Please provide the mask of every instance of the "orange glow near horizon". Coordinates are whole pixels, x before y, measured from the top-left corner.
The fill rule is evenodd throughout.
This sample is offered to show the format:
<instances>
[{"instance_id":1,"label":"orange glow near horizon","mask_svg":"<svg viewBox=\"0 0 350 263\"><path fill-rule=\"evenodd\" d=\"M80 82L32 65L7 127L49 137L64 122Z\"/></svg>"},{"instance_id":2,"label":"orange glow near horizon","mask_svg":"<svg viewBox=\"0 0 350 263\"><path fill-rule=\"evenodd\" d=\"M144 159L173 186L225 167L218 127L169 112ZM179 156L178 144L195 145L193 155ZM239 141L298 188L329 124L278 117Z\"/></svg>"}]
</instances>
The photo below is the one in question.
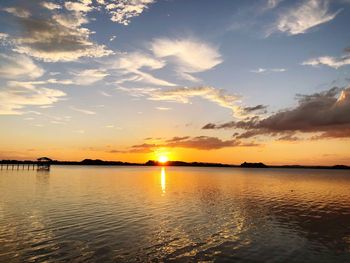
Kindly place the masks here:
<instances>
[{"instance_id":1,"label":"orange glow near horizon","mask_svg":"<svg viewBox=\"0 0 350 263\"><path fill-rule=\"evenodd\" d=\"M92 143L91 148L87 149L85 145L85 141L76 143L74 147L68 147L72 142L61 140L56 141L49 138L43 137L39 140L30 141L29 138L11 137L6 140L2 140L0 144L1 148L0 159L9 160L36 160L37 157L46 156L52 159L62 161L80 161L87 158L92 159L99 159L109 161L120 161L127 162L144 163L150 160L159 160L161 156L166 156L168 161L203 162L212 162L232 164L240 164L244 162L262 162L268 165L300 164L301 165L334 165L339 164L350 165L350 154L349 139L339 140L334 139L326 140L307 140L291 142L277 141L267 142L266 140L262 145L254 147L229 147L220 149L206 150L187 148L159 148L152 152L112 152L111 149L118 149L117 145L106 146L100 142ZM37 144L34 148L33 142ZM324 152L326 148L328 152Z\"/></svg>"}]
</instances>

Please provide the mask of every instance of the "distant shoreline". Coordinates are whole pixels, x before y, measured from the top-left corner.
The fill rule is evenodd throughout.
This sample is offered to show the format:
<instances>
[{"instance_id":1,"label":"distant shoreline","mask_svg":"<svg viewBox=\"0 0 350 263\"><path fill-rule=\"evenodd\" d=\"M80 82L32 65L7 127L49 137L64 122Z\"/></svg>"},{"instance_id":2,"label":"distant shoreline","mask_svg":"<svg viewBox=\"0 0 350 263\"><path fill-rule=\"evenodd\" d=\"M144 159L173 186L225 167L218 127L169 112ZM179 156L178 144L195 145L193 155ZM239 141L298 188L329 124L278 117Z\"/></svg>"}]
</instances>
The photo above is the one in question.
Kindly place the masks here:
<instances>
[{"instance_id":1,"label":"distant shoreline","mask_svg":"<svg viewBox=\"0 0 350 263\"><path fill-rule=\"evenodd\" d=\"M60 161L54 160L49 163L52 165L72 165L95 166L166 166L189 167L221 167L244 168L261 168L265 169L272 168L295 169L320 169L343 170L350 170L350 166L342 165L325 166L317 165L266 165L263 163L251 163L245 162L239 165L217 163L195 162L169 161L164 164L157 161L151 160L145 163L133 163L117 161L108 161L98 160L86 159L82 161ZM26 160L22 161L16 160L1 160L0 164L34 164L38 161Z\"/></svg>"}]
</instances>

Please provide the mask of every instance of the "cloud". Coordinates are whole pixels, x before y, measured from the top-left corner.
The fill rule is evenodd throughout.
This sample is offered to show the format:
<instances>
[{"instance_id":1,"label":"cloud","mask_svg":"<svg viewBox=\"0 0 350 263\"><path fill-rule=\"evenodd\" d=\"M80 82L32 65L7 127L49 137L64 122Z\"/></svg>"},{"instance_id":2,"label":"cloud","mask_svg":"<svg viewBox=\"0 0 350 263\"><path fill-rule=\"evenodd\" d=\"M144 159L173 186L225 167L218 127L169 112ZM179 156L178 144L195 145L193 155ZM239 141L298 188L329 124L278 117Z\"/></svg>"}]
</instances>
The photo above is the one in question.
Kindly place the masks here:
<instances>
[{"instance_id":1,"label":"cloud","mask_svg":"<svg viewBox=\"0 0 350 263\"><path fill-rule=\"evenodd\" d=\"M112 51L106 49L105 45L98 45L90 41L89 37L91 33L87 28L70 28L57 21L51 20L27 19L22 21L22 24L26 30L24 36L15 39L16 44L15 51L29 55L47 62L68 61L73 61L83 57L100 57L112 54Z\"/></svg>"},{"instance_id":2,"label":"cloud","mask_svg":"<svg viewBox=\"0 0 350 263\"><path fill-rule=\"evenodd\" d=\"M5 54L0 54L0 77L8 79L24 78L28 78L33 79L40 77L44 74L44 70L39 66L34 63L32 59L24 55L14 54L9 55Z\"/></svg>"},{"instance_id":3,"label":"cloud","mask_svg":"<svg viewBox=\"0 0 350 263\"><path fill-rule=\"evenodd\" d=\"M87 13L93 10L94 9L92 5L92 0L80 0L82 1L74 2L68 1L64 3L65 8L70 11L77 13Z\"/></svg>"},{"instance_id":4,"label":"cloud","mask_svg":"<svg viewBox=\"0 0 350 263\"><path fill-rule=\"evenodd\" d=\"M50 10L61 9L61 6L57 4L50 2L41 2L41 5L45 8L49 9Z\"/></svg>"},{"instance_id":5,"label":"cloud","mask_svg":"<svg viewBox=\"0 0 350 263\"><path fill-rule=\"evenodd\" d=\"M0 89L0 115L18 115L26 113L22 109L28 106L41 106L50 105L58 101L67 94L59 90L42 87L37 87L31 84L13 81L9 81L6 86Z\"/></svg>"},{"instance_id":6,"label":"cloud","mask_svg":"<svg viewBox=\"0 0 350 263\"><path fill-rule=\"evenodd\" d=\"M270 9L276 8L283 0L267 0L267 8Z\"/></svg>"},{"instance_id":7,"label":"cloud","mask_svg":"<svg viewBox=\"0 0 350 263\"><path fill-rule=\"evenodd\" d=\"M167 107L156 107L155 109L162 111L168 111L172 109L173 108Z\"/></svg>"},{"instance_id":8,"label":"cloud","mask_svg":"<svg viewBox=\"0 0 350 263\"><path fill-rule=\"evenodd\" d=\"M192 81L198 81L199 79L191 75L191 74L208 70L214 67L218 64L222 62L220 53L213 47L206 43L195 40L187 39L173 40L163 38L155 39L151 44L151 50L154 55L143 52L134 52L119 54L115 56L114 60L107 68L117 70L117 74L121 75L121 78L114 82L119 85L128 82L137 82L160 86L177 86L176 84L156 77L149 72L163 69L167 66L173 66L178 76L184 79Z\"/></svg>"},{"instance_id":9,"label":"cloud","mask_svg":"<svg viewBox=\"0 0 350 263\"><path fill-rule=\"evenodd\" d=\"M257 105L252 107L245 107L243 108L243 112L247 113L247 114L255 112L259 112L263 111L262 112L266 113L267 106L263 105L259 104L261 105Z\"/></svg>"},{"instance_id":10,"label":"cloud","mask_svg":"<svg viewBox=\"0 0 350 263\"><path fill-rule=\"evenodd\" d=\"M98 3L105 8L105 10L109 13L111 17L111 21L127 26L130 23L132 18L136 17L143 13L151 4L155 3L155 0L98 0Z\"/></svg>"},{"instance_id":11,"label":"cloud","mask_svg":"<svg viewBox=\"0 0 350 263\"><path fill-rule=\"evenodd\" d=\"M104 45L98 44L91 40L91 36L94 32L82 25L89 23L88 14L94 11L100 11L102 6L106 9L111 16L113 21L127 25L133 17L140 15L151 4L155 2L154 0L100 0L96 1L99 6L94 6L92 0L79 0L77 1L66 1L61 4L48 1L36 1L26 4L26 7L31 8L32 12L20 6L3 8L2 10L12 14L17 18L16 22L20 27L8 42L12 45L14 51L19 53L28 55L46 62L71 61L75 61L81 58L88 57L96 58L110 55L114 53ZM142 77L145 78L149 77L149 74ZM47 11L43 13L40 8ZM5 40L2 36L1 41Z\"/></svg>"},{"instance_id":12,"label":"cloud","mask_svg":"<svg viewBox=\"0 0 350 263\"><path fill-rule=\"evenodd\" d=\"M201 150L212 150L225 148L230 147L235 147L240 145L240 142L235 140L222 140L218 138L214 137L202 136L197 136L199 137L185 138L187 137L180 138L176 140L169 141L162 147L181 148L189 148Z\"/></svg>"},{"instance_id":13,"label":"cloud","mask_svg":"<svg viewBox=\"0 0 350 263\"><path fill-rule=\"evenodd\" d=\"M326 91L309 95L298 95L298 104L296 107L278 112L266 118L262 119L258 117L249 118L245 120L229 122L222 124L207 123L202 129L236 129L244 131L235 138L248 138L263 134L271 135L273 136L286 134L293 134L294 132L311 133L322 133L317 137L331 137L335 138L342 137L350 137L350 87L344 89L332 88Z\"/></svg>"},{"instance_id":14,"label":"cloud","mask_svg":"<svg viewBox=\"0 0 350 263\"><path fill-rule=\"evenodd\" d=\"M90 115L95 115L96 113L96 112L89 110L78 108L74 106L71 106L70 108L75 111L85 114Z\"/></svg>"},{"instance_id":15,"label":"cloud","mask_svg":"<svg viewBox=\"0 0 350 263\"><path fill-rule=\"evenodd\" d=\"M71 80L66 79L60 80L52 78L50 79L42 80L24 81L16 81L16 83L23 85L32 85L36 86L41 85L53 84L66 85L71 85L75 83Z\"/></svg>"},{"instance_id":16,"label":"cloud","mask_svg":"<svg viewBox=\"0 0 350 263\"><path fill-rule=\"evenodd\" d=\"M168 139L163 139L156 143L145 143L134 145L125 150L111 150L110 153L147 153L156 151L160 148L186 148L200 150L216 150L225 148L236 147L254 147L260 145L253 143L244 143L238 140L233 139L229 140L223 140L217 137L201 136L192 137L188 136L182 137L175 137Z\"/></svg>"},{"instance_id":17,"label":"cloud","mask_svg":"<svg viewBox=\"0 0 350 263\"><path fill-rule=\"evenodd\" d=\"M91 69L86 69L88 70L83 70L79 72L71 73L75 76L72 82L76 85L90 85L103 79L107 76L109 75L105 70Z\"/></svg>"},{"instance_id":18,"label":"cloud","mask_svg":"<svg viewBox=\"0 0 350 263\"><path fill-rule=\"evenodd\" d=\"M190 88L184 87L177 88L165 90L160 90L151 94L151 99L154 100L177 101L175 102L190 103L190 98L197 97L201 97L210 101L214 102L219 105L223 107L231 109L235 111L239 109L236 105L239 99L239 96L227 94L226 90L213 88L213 87L204 86L202 87L194 87Z\"/></svg>"},{"instance_id":19,"label":"cloud","mask_svg":"<svg viewBox=\"0 0 350 263\"><path fill-rule=\"evenodd\" d=\"M16 22L20 26L20 30L12 36L10 42L16 52L28 55L47 62L68 61L74 61L84 57L100 57L109 55L113 53L112 51L107 49L105 45L99 45L90 40L92 32L87 28L81 26L89 22L85 15L92 10L91 1L84 0L77 2L65 2L65 10L61 10L49 8L48 12L53 13L51 14L36 12L37 16L33 17L25 16L17 17ZM32 2L33 9L42 7L44 5L47 10L47 4L38 5Z\"/></svg>"},{"instance_id":20,"label":"cloud","mask_svg":"<svg viewBox=\"0 0 350 263\"><path fill-rule=\"evenodd\" d=\"M228 94L225 90L207 86L201 86L199 87L181 87L165 89L149 88L135 88L131 89L125 88L120 88L118 89L127 92L133 96L139 97L146 96L150 100L175 102L189 104L190 100L195 97L199 97L215 103L222 107L232 110L235 116L239 116L243 113L241 107L237 105L239 101L239 97L235 95Z\"/></svg>"},{"instance_id":21,"label":"cloud","mask_svg":"<svg viewBox=\"0 0 350 263\"><path fill-rule=\"evenodd\" d=\"M193 39L177 39L159 38L152 41L151 45L151 49L155 56L175 63L177 72L180 77L190 81L199 81L199 79L191 75L191 74L205 71L213 68L222 62L221 56L219 52L216 48L212 46L207 43L197 40Z\"/></svg>"},{"instance_id":22,"label":"cloud","mask_svg":"<svg viewBox=\"0 0 350 263\"><path fill-rule=\"evenodd\" d=\"M288 11L280 16L275 27L272 31L278 31L287 33L290 35L304 34L310 29L330 21L334 19L338 15L339 11L331 13L329 10L329 0L304 0L303 2L294 8L289 9Z\"/></svg>"},{"instance_id":23,"label":"cloud","mask_svg":"<svg viewBox=\"0 0 350 263\"><path fill-rule=\"evenodd\" d=\"M176 84L155 77L151 74L146 72L146 70L158 70L162 68L166 65L164 61L153 57L147 54L140 52L131 52L129 53L121 54L115 57L115 60L111 64L106 67L113 70L113 69L117 70L117 73L122 76L115 84L121 84L127 82L140 82L160 86L175 86Z\"/></svg>"},{"instance_id":24,"label":"cloud","mask_svg":"<svg viewBox=\"0 0 350 263\"><path fill-rule=\"evenodd\" d=\"M27 10L21 7L9 7L7 8L3 8L2 10L11 14L18 17L23 18L27 18L31 16L31 13Z\"/></svg>"},{"instance_id":25,"label":"cloud","mask_svg":"<svg viewBox=\"0 0 350 263\"><path fill-rule=\"evenodd\" d=\"M270 69L264 68L257 68L259 69L251 70L252 73L262 73L277 72L277 73L279 72L283 72L287 71L286 69L282 68L274 68Z\"/></svg>"},{"instance_id":26,"label":"cloud","mask_svg":"<svg viewBox=\"0 0 350 263\"><path fill-rule=\"evenodd\" d=\"M302 139L296 136L295 137L293 133L289 134L287 134L282 136L277 139L279 141L287 141L292 142L299 141Z\"/></svg>"},{"instance_id":27,"label":"cloud","mask_svg":"<svg viewBox=\"0 0 350 263\"><path fill-rule=\"evenodd\" d=\"M318 66L323 65L331 67L337 69L343 66L350 65L350 56L348 55L337 58L337 57L326 56L315 58L310 59L302 63L302 65Z\"/></svg>"},{"instance_id":28,"label":"cloud","mask_svg":"<svg viewBox=\"0 0 350 263\"><path fill-rule=\"evenodd\" d=\"M8 34L0 32L0 40L3 41L7 40L9 36Z\"/></svg>"},{"instance_id":29,"label":"cloud","mask_svg":"<svg viewBox=\"0 0 350 263\"><path fill-rule=\"evenodd\" d=\"M104 91L99 91L100 94L106 97L112 97L112 95Z\"/></svg>"}]
</instances>

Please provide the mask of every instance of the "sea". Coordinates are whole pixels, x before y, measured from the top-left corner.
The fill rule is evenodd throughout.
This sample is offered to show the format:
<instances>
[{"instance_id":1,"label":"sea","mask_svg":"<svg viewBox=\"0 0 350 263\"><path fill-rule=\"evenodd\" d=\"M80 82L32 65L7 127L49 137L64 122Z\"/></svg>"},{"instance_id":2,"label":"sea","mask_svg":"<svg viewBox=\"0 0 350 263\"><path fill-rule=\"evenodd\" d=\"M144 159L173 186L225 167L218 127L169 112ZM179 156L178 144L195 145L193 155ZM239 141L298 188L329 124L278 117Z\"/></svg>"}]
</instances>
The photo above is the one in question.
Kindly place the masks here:
<instances>
[{"instance_id":1,"label":"sea","mask_svg":"<svg viewBox=\"0 0 350 263\"><path fill-rule=\"evenodd\" d=\"M254 168L177 167L111 166L58 166L51 166L50 171L23 170L0 170L0 262L193 262L350 262L350 170Z\"/></svg>"}]
</instances>

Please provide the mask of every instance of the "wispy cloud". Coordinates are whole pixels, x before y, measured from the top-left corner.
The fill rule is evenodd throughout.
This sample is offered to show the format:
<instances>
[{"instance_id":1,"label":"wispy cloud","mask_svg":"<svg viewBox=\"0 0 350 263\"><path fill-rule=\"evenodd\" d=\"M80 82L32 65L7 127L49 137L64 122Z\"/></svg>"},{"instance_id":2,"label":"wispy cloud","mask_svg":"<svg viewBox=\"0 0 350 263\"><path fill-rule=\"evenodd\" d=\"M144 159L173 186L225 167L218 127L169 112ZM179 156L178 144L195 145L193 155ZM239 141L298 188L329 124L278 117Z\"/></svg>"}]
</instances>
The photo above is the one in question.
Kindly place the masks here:
<instances>
[{"instance_id":1,"label":"wispy cloud","mask_svg":"<svg viewBox=\"0 0 350 263\"><path fill-rule=\"evenodd\" d=\"M251 70L252 73L267 73L276 72L276 73L288 71L284 68L274 68L270 69L266 68L259 68L257 69Z\"/></svg>"},{"instance_id":2,"label":"wispy cloud","mask_svg":"<svg viewBox=\"0 0 350 263\"><path fill-rule=\"evenodd\" d=\"M112 95L104 91L99 91L100 94L106 97L112 97Z\"/></svg>"},{"instance_id":3,"label":"wispy cloud","mask_svg":"<svg viewBox=\"0 0 350 263\"><path fill-rule=\"evenodd\" d=\"M0 54L0 77L8 79L24 78L28 78L33 79L40 77L44 74L44 70L39 66L30 58L24 55L14 54L9 55L5 54Z\"/></svg>"},{"instance_id":4,"label":"wispy cloud","mask_svg":"<svg viewBox=\"0 0 350 263\"><path fill-rule=\"evenodd\" d=\"M323 65L331 67L337 69L343 66L350 65L350 55L347 55L340 57L324 56L316 58L313 58L303 62L302 65L318 66Z\"/></svg>"},{"instance_id":5,"label":"wispy cloud","mask_svg":"<svg viewBox=\"0 0 350 263\"><path fill-rule=\"evenodd\" d=\"M243 113L242 108L238 105L240 97L236 95L229 94L225 90L207 86L203 86L199 87L182 87L166 89L148 88L136 88L132 89L124 88L120 88L118 89L137 97L144 96L150 100L175 102L182 103L190 103L191 99L195 97L199 97L215 103L222 107L232 110L233 114L238 117Z\"/></svg>"},{"instance_id":6,"label":"wispy cloud","mask_svg":"<svg viewBox=\"0 0 350 263\"><path fill-rule=\"evenodd\" d=\"M91 69L88 69L77 72L76 72L71 73L75 76L72 82L77 85L90 85L94 83L104 79L105 77L109 75L106 71L107 70Z\"/></svg>"},{"instance_id":7,"label":"wispy cloud","mask_svg":"<svg viewBox=\"0 0 350 263\"><path fill-rule=\"evenodd\" d=\"M125 150L109 150L110 153L143 153L156 152L162 148L187 148L199 150L216 150L225 148L238 147L254 147L260 145L253 143L245 143L241 141L233 139L228 140L224 140L218 137L202 136L191 137L189 136L184 136L182 137L175 137L168 139L161 139L154 143L145 142L145 143L134 145Z\"/></svg>"},{"instance_id":8,"label":"wispy cloud","mask_svg":"<svg viewBox=\"0 0 350 263\"><path fill-rule=\"evenodd\" d=\"M121 54L115 57L107 68L111 70L118 70L114 73L122 77L115 83L120 84L127 82L139 82L153 85L162 86L176 86L176 84L167 81L154 76L150 73L146 72L146 70L158 70L162 68L166 65L164 61L160 59L152 57L152 56L142 52L133 52L129 53Z\"/></svg>"},{"instance_id":9,"label":"wispy cloud","mask_svg":"<svg viewBox=\"0 0 350 263\"><path fill-rule=\"evenodd\" d=\"M329 11L329 0L304 0L302 3L293 8L291 8L280 16L275 26L271 30L268 34L270 34L276 31L284 32L290 35L304 34L310 29L322 24L326 23L334 19L340 11L334 12Z\"/></svg>"},{"instance_id":10,"label":"wispy cloud","mask_svg":"<svg viewBox=\"0 0 350 263\"><path fill-rule=\"evenodd\" d=\"M267 8L270 9L276 8L283 0L267 0Z\"/></svg>"},{"instance_id":11,"label":"wispy cloud","mask_svg":"<svg viewBox=\"0 0 350 263\"><path fill-rule=\"evenodd\" d=\"M160 58L165 59L175 64L178 75L182 78L192 81L198 81L200 80L196 77L191 74L205 71L213 68L222 62L221 54L219 52L217 48L201 40L186 38L188 39L177 39L159 38L154 40L151 44L151 49L156 57Z\"/></svg>"},{"instance_id":12,"label":"wispy cloud","mask_svg":"<svg viewBox=\"0 0 350 263\"><path fill-rule=\"evenodd\" d=\"M74 106L71 106L70 108L75 111L85 114L90 115L95 115L96 113L96 112L89 110L78 108Z\"/></svg>"},{"instance_id":13,"label":"wispy cloud","mask_svg":"<svg viewBox=\"0 0 350 263\"><path fill-rule=\"evenodd\" d=\"M19 7L11 7L3 8L2 10L11 14L18 17L23 18L27 18L31 16L31 13L27 10L23 8L18 6Z\"/></svg>"},{"instance_id":14,"label":"wispy cloud","mask_svg":"<svg viewBox=\"0 0 350 263\"><path fill-rule=\"evenodd\" d=\"M156 107L155 109L162 111L168 111L172 109L173 108L167 107Z\"/></svg>"},{"instance_id":15,"label":"wispy cloud","mask_svg":"<svg viewBox=\"0 0 350 263\"><path fill-rule=\"evenodd\" d=\"M43 87L37 87L33 84L25 83L14 81L9 81L5 87L0 90L0 115L17 115L26 113L22 110L28 106L41 106L50 105L58 101L67 94L59 90L55 89L51 89Z\"/></svg>"}]
</instances>

